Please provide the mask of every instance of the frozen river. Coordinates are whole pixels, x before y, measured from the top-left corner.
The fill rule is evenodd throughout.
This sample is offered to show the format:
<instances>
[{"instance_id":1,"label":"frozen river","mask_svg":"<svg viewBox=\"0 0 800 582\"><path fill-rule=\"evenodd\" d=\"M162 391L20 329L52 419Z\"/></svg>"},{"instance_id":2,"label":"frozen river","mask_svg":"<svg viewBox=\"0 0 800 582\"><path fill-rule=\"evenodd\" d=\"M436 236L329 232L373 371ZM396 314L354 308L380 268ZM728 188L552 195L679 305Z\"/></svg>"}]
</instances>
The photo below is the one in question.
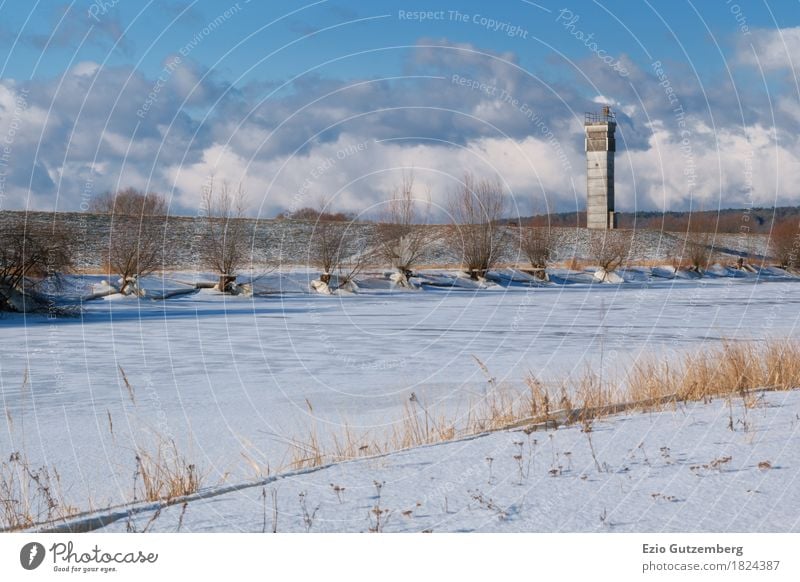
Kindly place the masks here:
<instances>
[{"instance_id":1,"label":"frozen river","mask_svg":"<svg viewBox=\"0 0 800 582\"><path fill-rule=\"evenodd\" d=\"M399 417L412 391L429 407L457 407L487 389L486 375L475 359L482 361L496 381L520 385L528 372L555 378L600 362L612 373L624 369L637 354L691 349L720 340L798 337L800 286L795 281L758 283L729 279L613 285L562 285L529 289L512 287L473 291L446 289L336 297L293 295L256 298L224 297L208 292L164 302L128 300L94 302L79 319L50 320L40 316L9 315L0 320L0 385L5 411L0 447L3 457L22 449L33 462L58 467L69 495L85 500L87 492L97 504L130 497L135 442L142 443L154 433L173 438L207 470L235 481L252 475L240 452L276 467L285 460L286 438L302 433L314 420L335 430L343 421L358 429L388 426ZM124 371L134 394L130 395L119 369Z\"/></svg>"}]
</instances>

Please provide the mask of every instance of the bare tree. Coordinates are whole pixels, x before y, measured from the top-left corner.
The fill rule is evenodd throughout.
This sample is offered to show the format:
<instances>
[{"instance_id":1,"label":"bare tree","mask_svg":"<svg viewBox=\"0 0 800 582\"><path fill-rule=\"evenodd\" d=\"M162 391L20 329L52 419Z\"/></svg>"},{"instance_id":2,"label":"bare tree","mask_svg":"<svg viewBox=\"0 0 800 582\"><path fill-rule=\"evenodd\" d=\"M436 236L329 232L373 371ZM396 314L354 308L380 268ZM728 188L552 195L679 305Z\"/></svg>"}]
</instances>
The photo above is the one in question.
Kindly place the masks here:
<instances>
[{"instance_id":1,"label":"bare tree","mask_svg":"<svg viewBox=\"0 0 800 582\"><path fill-rule=\"evenodd\" d=\"M0 311L16 311L23 312L47 310L53 305L47 306L37 292L40 283L44 280L57 277L73 267L72 253L74 242L73 233L66 226L54 224L45 226L26 224L3 229L0 233Z\"/></svg>"},{"instance_id":2,"label":"bare tree","mask_svg":"<svg viewBox=\"0 0 800 582\"><path fill-rule=\"evenodd\" d=\"M414 191L414 172L404 172L401 184L396 187L387 203L385 212L376 226L375 233L377 252L381 259L389 263L397 271L398 285L409 286L409 280L430 239L427 224L430 212L430 197L428 192L427 200L418 200ZM420 202L424 208L419 210Z\"/></svg>"},{"instance_id":3,"label":"bare tree","mask_svg":"<svg viewBox=\"0 0 800 582\"><path fill-rule=\"evenodd\" d=\"M107 258L110 272L120 277L120 292L126 294L137 285L139 279L160 270L165 267L169 247L166 243L164 235L164 220L159 220L155 217L144 217L137 219L124 217L114 219L111 228Z\"/></svg>"},{"instance_id":4,"label":"bare tree","mask_svg":"<svg viewBox=\"0 0 800 582\"><path fill-rule=\"evenodd\" d=\"M314 225L309 242L309 256L310 262L322 271L320 281L331 287L340 288L350 283L363 268L366 261L366 239L352 221L347 222L322 218L327 214L325 210L328 204L324 202L320 204L319 219Z\"/></svg>"},{"instance_id":5,"label":"bare tree","mask_svg":"<svg viewBox=\"0 0 800 582\"><path fill-rule=\"evenodd\" d=\"M136 287L137 281L142 277L164 268L169 259L169 246L165 240L166 213L168 206L163 196L157 193L144 193L131 187L113 194L107 193L100 196L93 201L90 207L93 211L111 215L111 220L106 258L110 273L120 277L120 292L126 294Z\"/></svg>"},{"instance_id":6,"label":"bare tree","mask_svg":"<svg viewBox=\"0 0 800 582\"><path fill-rule=\"evenodd\" d=\"M504 194L502 184L499 179L477 179L471 174L467 172L458 188L451 195L447 206L454 224L448 237L453 250L461 255L463 267L472 279L476 280L484 277L501 255L505 247L507 232L505 227L500 222L506 210L506 198Z\"/></svg>"},{"instance_id":7,"label":"bare tree","mask_svg":"<svg viewBox=\"0 0 800 582\"><path fill-rule=\"evenodd\" d=\"M246 194L240 183L234 191L226 182L215 192L213 178L203 194L202 209L205 216L201 254L204 264L213 269L219 274L218 289L222 292L234 292L237 273L247 261L251 238L248 224L245 219L246 209Z\"/></svg>"},{"instance_id":8,"label":"bare tree","mask_svg":"<svg viewBox=\"0 0 800 582\"><path fill-rule=\"evenodd\" d=\"M633 239L630 232L619 230L589 230L589 259L603 270L602 279L606 279L607 275L622 266L630 252Z\"/></svg>"},{"instance_id":9,"label":"bare tree","mask_svg":"<svg viewBox=\"0 0 800 582\"><path fill-rule=\"evenodd\" d=\"M752 270L752 265L756 264L760 259L761 266L763 266L763 261L764 257L759 254L760 247L758 237L748 230L740 233L738 238L740 242L741 254L736 263L737 268Z\"/></svg>"},{"instance_id":10,"label":"bare tree","mask_svg":"<svg viewBox=\"0 0 800 582\"><path fill-rule=\"evenodd\" d=\"M157 193L145 193L133 188L128 188L114 193L107 192L96 197L91 201L89 208L90 212L120 216L140 217L145 216L166 216L168 209L168 205L164 197Z\"/></svg>"},{"instance_id":11,"label":"bare tree","mask_svg":"<svg viewBox=\"0 0 800 582\"><path fill-rule=\"evenodd\" d=\"M796 268L800 267L800 225L796 219L788 218L780 222L774 226L770 234L770 251L774 259L781 268Z\"/></svg>"},{"instance_id":12,"label":"bare tree","mask_svg":"<svg viewBox=\"0 0 800 582\"><path fill-rule=\"evenodd\" d=\"M714 242L716 230L716 222L712 216L701 213L695 216L690 215L685 244L685 253L689 263L689 270L701 274L714 262L715 253L714 250Z\"/></svg>"},{"instance_id":13,"label":"bare tree","mask_svg":"<svg viewBox=\"0 0 800 582\"><path fill-rule=\"evenodd\" d=\"M553 241L552 240L552 235L548 227L520 228L520 245L523 252L529 261L534 275L537 279L543 280L547 280L546 268L550 260Z\"/></svg>"}]
</instances>

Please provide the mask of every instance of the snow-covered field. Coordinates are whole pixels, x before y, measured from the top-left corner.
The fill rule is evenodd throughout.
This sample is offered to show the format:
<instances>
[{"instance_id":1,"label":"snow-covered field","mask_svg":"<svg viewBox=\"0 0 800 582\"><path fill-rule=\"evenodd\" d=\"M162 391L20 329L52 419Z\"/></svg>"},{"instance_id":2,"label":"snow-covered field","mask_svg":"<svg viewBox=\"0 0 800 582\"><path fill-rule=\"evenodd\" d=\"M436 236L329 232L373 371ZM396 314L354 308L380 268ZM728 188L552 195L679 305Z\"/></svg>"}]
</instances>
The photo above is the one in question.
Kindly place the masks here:
<instances>
[{"instance_id":1,"label":"snow-covered field","mask_svg":"<svg viewBox=\"0 0 800 582\"><path fill-rule=\"evenodd\" d=\"M150 525L150 531L176 532L182 513L183 531L369 531L378 528L377 510L381 512L382 532L456 531L549 532L617 531L624 532L800 532L800 415L800 392L767 394L757 408L746 410L737 402L731 411L723 400L708 405L693 404L670 411L617 417L596 422L588 433L577 426L546 432L503 432L464 441L424 447L379 458L344 463L191 503L185 510L180 506L167 507ZM128 528L144 529L154 513L146 510L130 521L122 519L107 526L103 531L124 531ZM736 420L747 419L748 429L728 430L730 414Z\"/></svg>"},{"instance_id":2,"label":"snow-covered field","mask_svg":"<svg viewBox=\"0 0 800 582\"><path fill-rule=\"evenodd\" d=\"M153 450L155 435L170 439L203 471L205 487L248 482L288 464L288 441L306 435L313 424L323 433L341 431L345 424L355 431L389 432L400 419L412 393L429 409L456 415L493 385L521 386L528 373L558 378L592 365L614 375L640 354L690 350L719 340L797 337L799 282L774 270L757 276L721 269L700 281L644 269L625 272L623 285L592 284L592 273L553 272L550 286L505 283L484 289L461 279L456 286L427 286L417 291L397 291L381 280L364 281L359 295L308 295L306 272L274 274L257 284L280 294L233 298L209 290L164 301L124 298L90 302L81 317L53 320L40 316L5 315L0 321L0 393L5 410L0 455L22 450L33 465L57 468L66 498L77 506L100 508L132 499L136 449ZM797 494L797 417L800 401L795 393L769 395L749 431L729 432L722 401L658 414L599 422L591 434L602 471L590 456L587 435L574 427L551 433L506 433L342 465L267 485L267 529L271 529L271 488L278 489L279 531L306 530L298 495L304 491L308 512L320 505L311 530L366 530L377 492L373 481L382 482L380 506L392 511L386 530L591 530L605 528L636 530L797 530ZM261 487L189 504L183 527L194 530L262 530L264 516ZM453 283L450 273L427 273L427 283ZM175 513L169 510L153 526L174 529ZM733 459L711 470L702 467L728 455ZM758 470L760 461L770 461L772 470ZM331 483L345 488L339 501ZM491 384L477 360L483 363L494 380ZM521 476L515 453L525 461Z\"/></svg>"}]
</instances>

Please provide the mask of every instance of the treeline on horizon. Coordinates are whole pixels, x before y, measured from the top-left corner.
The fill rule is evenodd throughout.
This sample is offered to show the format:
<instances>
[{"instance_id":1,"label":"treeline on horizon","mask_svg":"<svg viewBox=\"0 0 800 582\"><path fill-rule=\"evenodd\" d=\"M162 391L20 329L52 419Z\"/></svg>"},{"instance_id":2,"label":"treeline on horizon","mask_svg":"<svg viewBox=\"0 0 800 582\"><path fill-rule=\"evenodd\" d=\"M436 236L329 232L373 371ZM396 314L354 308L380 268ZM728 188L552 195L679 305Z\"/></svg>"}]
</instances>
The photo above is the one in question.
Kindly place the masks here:
<instances>
[{"instance_id":1,"label":"treeline on horizon","mask_svg":"<svg viewBox=\"0 0 800 582\"><path fill-rule=\"evenodd\" d=\"M771 234L776 227L786 224L796 230L800 225L800 205L794 206L739 208L730 208L711 210L617 212L617 228L625 230L652 230L666 232L691 232L757 234ZM170 214L165 197L157 192L146 193L132 188L127 188L114 193L107 192L95 197L86 210L92 214L121 214L131 216L160 216ZM274 219L316 222L352 222L379 223L384 221L384 216L364 216L357 213L340 211L324 204L320 207L307 207L279 212ZM500 216L497 222L508 226L586 228L586 211L572 211L517 217ZM244 202L244 192L239 190L238 195L240 206L231 218L247 218ZM424 222L431 224L436 222L430 213L426 212ZM223 190L233 191L228 185L223 185ZM413 188L413 175L408 180Z\"/></svg>"},{"instance_id":2,"label":"treeline on horizon","mask_svg":"<svg viewBox=\"0 0 800 582\"><path fill-rule=\"evenodd\" d=\"M769 234L776 225L790 221L796 224L800 223L800 206L781 207L735 208L712 210L690 211L653 211L617 212L618 228L627 230L642 229L669 232L700 232ZM517 218L506 218L501 221L509 226L586 228L586 211L543 214ZM311 208L303 208L293 212L283 212L276 215L276 220L339 221L374 222L371 220L359 219L355 214L339 212L324 212Z\"/></svg>"},{"instance_id":3,"label":"treeline on horizon","mask_svg":"<svg viewBox=\"0 0 800 582\"><path fill-rule=\"evenodd\" d=\"M692 211L653 211L617 212L618 229L642 229L672 232L701 232L769 234L777 224L790 220L800 223L800 206L788 206L784 207L733 208L716 210ZM586 227L586 211L578 211L537 215L507 220L509 224L536 227Z\"/></svg>"}]
</instances>

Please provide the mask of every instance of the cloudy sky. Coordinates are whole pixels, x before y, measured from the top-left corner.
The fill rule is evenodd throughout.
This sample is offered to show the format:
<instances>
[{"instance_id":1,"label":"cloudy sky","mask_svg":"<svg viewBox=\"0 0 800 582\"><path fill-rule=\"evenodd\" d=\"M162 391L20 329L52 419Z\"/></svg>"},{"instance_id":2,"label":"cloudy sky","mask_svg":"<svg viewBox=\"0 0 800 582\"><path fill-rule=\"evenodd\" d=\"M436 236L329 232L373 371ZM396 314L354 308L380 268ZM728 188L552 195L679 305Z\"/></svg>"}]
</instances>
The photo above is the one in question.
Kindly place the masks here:
<instances>
[{"instance_id":1,"label":"cloudy sky","mask_svg":"<svg viewBox=\"0 0 800 582\"><path fill-rule=\"evenodd\" d=\"M410 167L419 187L441 205L465 172L501 179L515 202L514 214L577 210L585 206L583 115L609 103L617 115L617 210L665 210L798 204L800 175L800 4L796 0L628 1L386 1L324 0L313 2L79 0L74 1L0 2L0 209L80 210L97 193L128 187L165 193L175 214L194 214L208 181L244 185L252 215L266 217L329 199L338 211L375 212Z\"/></svg>"}]
</instances>

